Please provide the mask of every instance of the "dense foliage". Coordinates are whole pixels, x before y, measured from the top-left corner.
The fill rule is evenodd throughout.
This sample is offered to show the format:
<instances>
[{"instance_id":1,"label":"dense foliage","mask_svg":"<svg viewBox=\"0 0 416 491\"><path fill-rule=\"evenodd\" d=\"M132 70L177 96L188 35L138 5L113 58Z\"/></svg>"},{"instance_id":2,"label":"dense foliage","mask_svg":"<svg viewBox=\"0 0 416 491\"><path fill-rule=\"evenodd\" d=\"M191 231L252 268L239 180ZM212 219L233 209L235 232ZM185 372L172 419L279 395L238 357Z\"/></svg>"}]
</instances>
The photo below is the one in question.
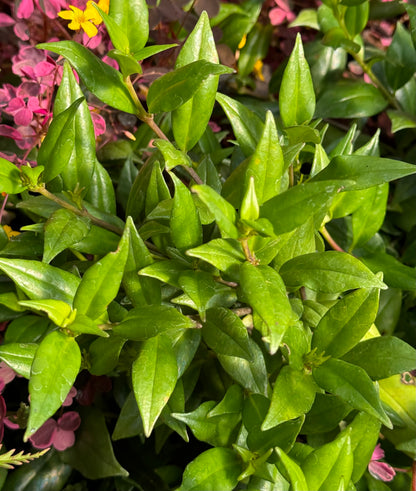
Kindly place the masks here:
<instances>
[{"instance_id":1,"label":"dense foliage","mask_svg":"<svg viewBox=\"0 0 416 491\"><path fill-rule=\"evenodd\" d=\"M2 54L0 190L2 194L0 238L0 319L2 330L0 381L1 491L169 490L188 491L337 491L416 490L416 343L415 339L416 279L416 8L412 4L371 0L326 0L319 6L311 2L295 8L286 0L232 2L116 0L105 1L26 0L5 2L0 27L9 38Z\"/></svg>"}]
</instances>

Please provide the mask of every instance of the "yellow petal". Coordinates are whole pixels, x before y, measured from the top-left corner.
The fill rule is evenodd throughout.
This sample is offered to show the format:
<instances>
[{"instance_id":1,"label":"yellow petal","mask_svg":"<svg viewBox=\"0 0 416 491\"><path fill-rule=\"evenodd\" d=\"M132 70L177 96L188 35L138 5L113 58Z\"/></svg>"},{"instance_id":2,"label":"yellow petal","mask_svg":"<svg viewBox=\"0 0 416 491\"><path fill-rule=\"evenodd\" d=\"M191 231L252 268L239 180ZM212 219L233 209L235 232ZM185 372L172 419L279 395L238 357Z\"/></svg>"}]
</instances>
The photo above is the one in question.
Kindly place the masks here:
<instances>
[{"instance_id":1,"label":"yellow petal","mask_svg":"<svg viewBox=\"0 0 416 491\"><path fill-rule=\"evenodd\" d=\"M74 13L73 12L69 10L65 10L58 13L58 16L64 19L70 20L71 19L74 17Z\"/></svg>"},{"instance_id":2,"label":"yellow petal","mask_svg":"<svg viewBox=\"0 0 416 491\"><path fill-rule=\"evenodd\" d=\"M101 9L102 10L106 13L110 12L109 11L109 6L110 0L99 0L98 5Z\"/></svg>"},{"instance_id":3,"label":"yellow petal","mask_svg":"<svg viewBox=\"0 0 416 491\"><path fill-rule=\"evenodd\" d=\"M13 231L11 227L7 225L4 225L3 227L4 231L9 239L12 237L16 236L20 234L21 233L17 231Z\"/></svg>"},{"instance_id":4,"label":"yellow petal","mask_svg":"<svg viewBox=\"0 0 416 491\"><path fill-rule=\"evenodd\" d=\"M90 38L95 36L98 32L97 28L91 22L87 21L86 21L81 24L82 29L85 31L85 32Z\"/></svg>"},{"instance_id":5,"label":"yellow petal","mask_svg":"<svg viewBox=\"0 0 416 491\"><path fill-rule=\"evenodd\" d=\"M76 20L74 19L69 25L68 23L68 28L72 30L79 30L81 28L81 24Z\"/></svg>"},{"instance_id":6,"label":"yellow petal","mask_svg":"<svg viewBox=\"0 0 416 491\"><path fill-rule=\"evenodd\" d=\"M245 46L247 38L246 34L244 34L238 46L238 50L239 48L240 50Z\"/></svg>"}]
</instances>

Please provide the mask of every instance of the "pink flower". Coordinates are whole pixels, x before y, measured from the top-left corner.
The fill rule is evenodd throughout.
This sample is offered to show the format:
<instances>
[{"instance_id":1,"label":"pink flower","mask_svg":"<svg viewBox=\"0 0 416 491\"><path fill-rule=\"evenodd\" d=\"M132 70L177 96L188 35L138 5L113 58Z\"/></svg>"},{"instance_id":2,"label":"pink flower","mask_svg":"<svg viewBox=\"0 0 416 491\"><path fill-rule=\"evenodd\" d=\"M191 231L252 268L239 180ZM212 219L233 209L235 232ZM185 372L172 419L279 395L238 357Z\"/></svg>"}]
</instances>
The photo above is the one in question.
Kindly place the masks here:
<instances>
[{"instance_id":1,"label":"pink flower","mask_svg":"<svg viewBox=\"0 0 416 491\"><path fill-rule=\"evenodd\" d=\"M21 0L18 8L16 14L19 19L28 19L33 14L35 6L52 19L57 17L57 13L63 8L66 7L66 0L42 0L42 8L38 0Z\"/></svg>"},{"instance_id":2,"label":"pink flower","mask_svg":"<svg viewBox=\"0 0 416 491\"><path fill-rule=\"evenodd\" d=\"M285 22L289 22L293 21L297 16L291 11L288 0L275 0L277 7L271 9L269 13L269 17L271 24L276 26L281 24Z\"/></svg>"},{"instance_id":3,"label":"pink flower","mask_svg":"<svg viewBox=\"0 0 416 491\"><path fill-rule=\"evenodd\" d=\"M66 398L62 404L63 407L71 406L73 402L73 400L77 394L77 389L73 386L70 390Z\"/></svg>"},{"instance_id":4,"label":"pink flower","mask_svg":"<svg viewBox=\"0 0 416 491\"><path fill-rule=\"evenodd\" d=\"M370 461L368 465L368 469L370 473L374 478L387 482L392 481L396 473L393 467L386 463L379 461L385 457L384 451L381 448L379 443L375 448Z\"/></svg>"},{"instance_id":5,"label":"pink flower","mask_svg":"<svg viewBox=\"0 0 416 491\"><path fill-rule=\"evenodd\" d=\"M1 361L0 364L0 393L2 392L5 386L13 380L16 376L16 372L5 363L5 362Z\"/></svg>"},{"instance_id":6,"label":"pink flower","mask_svg":"<svg viewBox=\"0 0 416 491\"><path fill-rule=\"evenodd\" d=\"M32 121L34 113L46 115L47 111L39 105L39 99L36 97L29 97L26 102L22 97L17 97L11 101L5 109L5 113L6 112L13 115L16 125L24 126L28 126Z\"/></svg>"},{"instance_id":7,"label":"pink flower","mask_svg":"<svg viewBox=\"0 0 416 491\"><path fill-rule=\"evenodd\" d=\"M74 432L80 427L81 419L78 413L74 411L70 411L62 415L57 421L51 418L47 420L35 434L29 439L35 448L43 449L53 446L59 451L62 451L74 445L75 441L75 436Z\"/></svg>"},{"instance_id":8,"label":"pink flower","mask_svg":"<svg viewBox=\"0 0 416 491\"><path fill-rule=\"evenodd\" d=\"M106 129L106 124L105 120L93 107L89 106L90 111L95 135L96 138L101 135L105 133Z\"/></svg>"}]
</instances>

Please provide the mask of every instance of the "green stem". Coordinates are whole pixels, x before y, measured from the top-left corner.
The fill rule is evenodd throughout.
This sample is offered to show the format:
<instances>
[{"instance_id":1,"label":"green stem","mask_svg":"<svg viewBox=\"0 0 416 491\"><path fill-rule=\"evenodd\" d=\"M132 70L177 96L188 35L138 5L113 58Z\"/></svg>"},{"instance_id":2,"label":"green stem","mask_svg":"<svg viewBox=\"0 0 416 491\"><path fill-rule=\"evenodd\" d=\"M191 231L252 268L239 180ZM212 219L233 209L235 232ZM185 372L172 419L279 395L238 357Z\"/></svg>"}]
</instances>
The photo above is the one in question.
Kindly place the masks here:
<instances>
[{"instance_id":1,"label":"green stem","mask_svg":"<svg viewBox=\"0 0 416 491\"><path fill-rule=\"evenodd\" d=\"M325 227L324 225L320 230L320 231L322 235L333 250L341 252L347 252L339 246L329 233Z\"/></svg>"},{"instance_id":2,"label":"green stem","mask_svg":"<svg viewBox=\"0 0 416 491\"><path fill-rule=\"evenodd\" d=\"M67 209L71 211L75 214L82 217L86 217L90 219L92 223L100 227L115 233L118 235L122 235L124 230L117 226L104 221L92 215L84 208L80 209L76 207L64 200L56 196L52 193L42 186L30 190L36 192L53 201L62 207Z\"/></svg>"},{"instance_id":3,"label":"green stem","mask_svg":"<svg viewBox=\"0 0 416 491\"><path fill-rule=\"evenodd\" d=\"M250 263L256 266L260 263L259 262L257 258L251 253L248 243L248 238L241 238L240 241L242 245L243 250L246 258Z\"/></svg>"}]
</instances>

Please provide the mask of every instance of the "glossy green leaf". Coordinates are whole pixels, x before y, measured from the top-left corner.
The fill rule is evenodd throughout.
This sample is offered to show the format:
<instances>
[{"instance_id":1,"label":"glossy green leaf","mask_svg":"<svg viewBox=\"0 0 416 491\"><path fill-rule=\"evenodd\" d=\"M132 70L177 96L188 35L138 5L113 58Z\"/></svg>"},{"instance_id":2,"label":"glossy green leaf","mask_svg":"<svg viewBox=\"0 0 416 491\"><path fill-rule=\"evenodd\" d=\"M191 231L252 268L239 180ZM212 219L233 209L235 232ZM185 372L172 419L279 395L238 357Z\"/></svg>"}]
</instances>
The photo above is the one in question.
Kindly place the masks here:
<instances>
[{"instance_id":1,"label":"glossy green leaf","mask_svg":"<svg viewBox=\"0 0 416 491\"><path fill-rule=\"evenodd\" d=\"M304 434L313 434L326 433L337 428L340 422L353 410L351 406L337 396L323 393L317 393L311 409L306 415L305 421L301 431Z\"/></svg>"},{"instance_id":2,"label":"glossy green leaf","mask_svg":"<svg viewBox=\"0 0 416 491\"><path fill-rule=\"evenodd\" d=\"M246 77L252 72L256 62L259 60L263 60L267 55L271 40L272 32L273 29L271 25L262 25L261 23L257 22L247 35L245 45L240 49L240 53L238 59L238 73L240 77L244 79Z\"/></svg>"},{"instance_id":3,"label":"glossy green leaf","mask_svg":"<svg viewBox=\"0 0 416 491\"><path fill-rule=\"evenodd\" d=\"M132 378L133 388L142 419L145 435L148 437L151 433L158 417L166 404L176 385L178 370L176 359L172 351L171 341L160 334L145 341L142 346L139 355L133 363L132 368Z\"/></svg>"},{"instance_id":4,"label":"glossy green leaf","mask_svg":"<svg viewBox=\"0 0 416 491\"><path fill-rule=\"evenodd\" d=\"M27 186L22 183L20 176L21 175L19 169L12 163L5 159L0 157L0 192L4 193L13 194L17 194L23 191Z\"/></svg>"},{"instance_id":5,"label":"glossy green leaf","mask_svg":"<svg viewBox=\"0 0 416 491\"><path fill-rule=\"evenodd\" d=\"M145 0L122 0L110 4L109 15L114 21L114 23L118 28L124 34L128 41L128 49L130 53L135 54L141 50L146 44L148 40L149 31L148 16L148 8Z\"/></svg>"},{"instance_id":6,"label":"glossy green leaf","mask_svg":"<svg viewBox=\"0 0 416 491\"><path fill-rule=\"evenodd\" d=\"M307 62L304 56L303 47L300 34L297 34L295 46L289 58L289 60L284 72L279 93L279 102L280 114L284 124L287 127L309 123L314 115L315 109L315 93L309 67Z\"/></svg>"},{"instance_id":7,"label":"glossy green leaf","mask_svg":"<svg viewBox=\"0 0 416 491\"><path fill-rule=\"evenodd\" d=\"M194 459L185 469L181 486L177 491L232 491L238 483L238 477L242 470L242 464L237 456L232 450L227 448L218 447L207 450Z\"/></svg>"},{"instance_id":8,"label":"glossy green leaf","mask_svg":"<svg viewBox=\"0 0 416 491\"><path fill-rule=\"evenodd\" d=\"M15 319L10 322L4 336L4 340L5 344L14 343L36 343L42 338L52 325L47 317L40 317L36 315L24 315Z\"/></svg>"},{"instance_id":9,"label":"glossy green leaf","mask_svg":"<svg viewBox=\"0 0 416 491\"><path fill-rule=\"evenodd\" d=\"M306 286L315 291L319 291L328 293L335 292L341 292L358 288L380 288L385 290L386 286L380 278L372 273L360 260L348 254L336 251L325 251L298 256L285 263L281 268L279 273L288 288L297 288L301 286Z\"/></svg>"},{"instance_id":10,"label":"glossy green leaf","mask_svg":"<svg viewBox=\"0 0 416 491\"><path fill-rule=\"evenodd\" d=\"M359 412L345 430L350 432L351 444L354 460L353 470L351 479L354 483L358 481L364 473L372 456L375 447L379 437L379 433L381 428L381 422L364 412Z\"/></svg>"},{"instance_id":11,"label":"glossy green leaf","mask_svg":"<svg viewBox=\"0 0 416 491\"><path fill-rule=\"evenodd\" d=\"M114 326L113 331L116 335L136 341L141 341L149 339L165 331L184 329L193 327L193 322L187 317L182 314L175 308L164 305L146 305L148 306L137 307L129 311L125 319L116 326Z\"/></svg>"},{"instance_id":12,"label":"glossy green leaf","mask_svg":"<svg viewBox=\"0 0 416 491\"><path fill-rule=\"evenodd\" d=\"M157 279L168 284L179 287L179 276L181 272L189 270L189 266L185 263L181 261L174 259L170 259L172 260L167 260L155 262L151 265L147 266L139 271L140 275L146 276Z\"/></svg>"},{"instance_id":13,"label":"glossy green leaf","mask_svg":"<svg viewBox=\"0 0 416 491\"><path fill-rule=\"evenodd\" d=\"M25 441L38 430L47 419L52 416L64 401L72 386L79 371L81 363L81 352L75 338L68 336L59 331L53 331L46 336L39 345L32 363L29 383L30 405L30 410L28 424L24 437Z\"/></svg>"},{"instance_id":14,"label":"glossy green leaf","mask_svg":"<svg viewBox=\"0 0 416 491\"><path fill-rule=\"evenodd\" d=\"M387 49L384 64L387 81L392 90L395 91L404 85L412 77L416 70L416 52L412 42L411 36L408 30L399 22L396 25L396 29L391 43Z\"/></svg>"},{"instance_id":15,"label":"glossy green leaf","mask_svg":"<svg viewBox=\"0 0 416 491\"><path fill-rule=\"evenodd\" d=\"M406 290L416 290L416 279L415 268L403 264L393 256L384 252L379 252L362 258L363 263L372 271L382 271L384 276L384 280L387 285L392 288L396 288Z\"/></svg>"},{"instance_id":16,"label":"glossy green leaf","mask_svg":"<svg viewBox=\"0 0 416 491\"><path fill-rule=\"evenodd\" d=\"M260 118L243 104L221 93L217 93L216 99L221 106L231 124L235 136L243 152L247 157L252 155L255 150L263 132L264 126Z\"/></svg>"},{"instance_id":17,"label":"glossy green leaf","mask_svg":"<svg viewBox=\"0 0 416 491\"><path fill-rule=\"evenodd\" d=\"M401 111L393 110L386 110L387 113L391 121L392 125L392 133L395 133L403 129L412 128L416 128L416 120L414 116L412 117L408 114Z\"/></svg>"},{"instance_id":18,"label":"glossy green leaf","mask_svg":"<svg viewBox=\"0 0 416 491\"><path fill-rule=\"evenodd\" d=\"M38 164L44 166L44 171L42 177L44 182L48 182L55 178L69 163L74 148L75 134L75 117L77 110L83 101L83 97L75 101L66 109L53 118L46 136L41 145L38 155Z\"/></svg>"},{"instance_id":19,"label":"glossy green leaf","mask_svg":"<svg viewBox=\"0 0 416 491\"><path fill-rule=\"evenodd\" d=\"M340 27L336 26L328 30L323 37L322 42L325 46L330 47L335 50L336 49L342 49L347 51L351 53L359 53L360 49L360 45L356 43L347 37L344 32ZM355 18L352 18L350 22L354 22Z\"/></svg>"},{"instance_id":20,"label":"glossy green leaf","mask_svg":"<svg viewBox=\"0 0 416 491\"><path fill-rule=\"evenodd\" d=\"M342 357L343 360L363 368L372 380L378 380L390 377L393 375L416 369L416 350L411 346L397 337L391 336L382 336L365 340L361 342L354 347Z\"/></svg>"},{"instance_id":21,"label":"glossy green leaf","mask_svg":"<svg viewBox=\"0 0 416 491\"><path fill-rule=\"evenodd\" d=\"M63 452L61 457L63 461L67 463L80 472L87 479L102 479L112 476L127 476L128 472L120 465L115 456L103 413L98 408L92 407L84 407L80 409L81 425L77 432L75 445Z\"/></svg>"},{"instance_id":22,"label":"glossy green leaf","mask_svg":"<svg viewBox=\"0 0 416 491\"><path fill-rule=\"evenodd\" d=\"M351 249L355 248L356 246L365 244L381 227L383 223L386 211L389 189L388 183L387 183L372 187L365 191L363 200L358 209L352 214L353 242L351 245Z\"/></svg>"},{"instance_id":23,"label":"glossy green leaf","mask_svg":"<svg viewBox=\"0 0 416 491\"><path fill-rule=\"evenodd\" d=\"M98 318L101 314L105 312L108 305L117 295L123 275L129 249L129 243L130 237L129 228L126 227L116 252L111 252L97 262L87 270L83 277L75 295L74 302L74 306L80 314L84 314L94 320Z\"/></svg>"},{"instance_id":24,"label":"glossy green leaf","mask_svg":"<svg viewBox=\"0 0 416 491\"><path fill-rule=\"evenodd\" d=\"M266 328L262 333L264 337L270 344L270 351L273 355L279 347L285 332L297 319L292 309L288 299L285 286L280 276L275 270L268 266L255 266L248 262L244 262L240 269L240 284L245 300L261 318Z\"/></svg>"},{"instance_id":25,"label":"glossy green leaf","mask_svg":"<svg viewBox=\"0 0 416 491\"><path fill-rule=\"evenodd\" d=\"M206 311L206 320L203 324L202 332L203 338L207 345L216 353L220 355L239 357L252 362L252 354L247 330L240 318L230 310L223 308L213 308Z\"/></svg>"},{"instance_id":26,"label":"glossy green leaf","mask_svg":"<svg viewBox=\"0 0 416 491\"><path fill-rule=\"evenodd\" d=\"M68 140L68 145L72 148L64 167L59 161L55 165L61 167L60 174L63 183L64 189L74 190L77 185L81 188L84 187L87 193L91 185L91 181L97 162L95 150L96 143L93 125L91 116L87 101L83 100L75 113L74 117L73 128L71 126L72 138L68 138L69 134L62 135ZM67 61L64 65L62 79L57 92L53 109L54 113L54 117L59 117L63 112L68 110L79 98L83 97L83 93L76 80L72 69ZM45 158L45 173L47 174L51 163ZM57 159L56 155L52 156Z\"/></svg>"},{"instance_id":27,"label":"glossy green leaf","mask_svg":"<svg viewBox=\"0 0 416 491\"><path fill-rule=\"evenodd\" d=\"M232 238L237 239L239 234L236 225L235 226L237 216L236 211L231 204L215 191L207 185L195 185L192 189L205 204L214 216L223 238Z\"/></svg>"},{"instance_id":28,"label":"glossy green leaf","mask_svg":"<svg viewBox=\"0 0 416 491\"><path fill-rule=\"evenodd\" d=\"M187 167L191 166L191 162L189 158L186 153L182 151L177 149L171 142L165 140L159 139L154 140L154 144L161 152L165 161L165 166L166 170L170 170L177 166L183 166Z\"/></svg>"},{"instance_id":29,"label":"glossy green leaf","mask_svg":"<svg viewBox=\"0 0 416 491\"><path fill-rule=\"evenodd\" d=\"M359 367L343 361L335 359L330 359L313 370L313 376L320 387L330 393L340 397L354 408L365 412L381 421L387 427L391 428L391 423L384 411L381 404L377 389L365 371Z\"/></svg>"},{"instance_id":30,"label":"glossy green leaf","mask_svg":"<svg viewBox=\"0 0 416 491\"><path fill-rule=\"evenodd\" d=\"M122 407L121 408L112 436L112 440L117 440L125 438L128 438L139 435L143 435L143 427L140 414L135 397L134 393L132 390L126 398Z\"/></svg>"},{"instance_id":31,"label":"glossy green leaf","mask_svg":"<svg viewBox=\"0 0 416 491\"><path fill-rule=\"evenodd\" d=\"M201 341L201 329L186 329L184 330L171 330L166 332L166 336L170 337L172 341L172 349L176 358L178 367L178 378L181 377L190 365L199 346Z\"/></svg>"},{"instance_id":32,"label":"glossy green leaf","mask_svg":"<svg viewBox=\"0 0 416 491\"><path fill-rule=\"evenodd\" d=\"M335 181L326 181L320 183L308 182L295 186L264 203L260 210L260 215L268 219L272 223L276 236L293 230L306 222L307 220L315 215L325 213L329 207L334 195L340 187Z\"/></svg>"},{"instance_id":33,"label":"glossy green leaf","mask_svg":"<svg viewBox=\"0 0 416 491\"><path fill-rule=\"evenodd\" d=\"M169 189L163 176L161 165L158 161L154 161L149 183L146 194L145 207L145 212L148 216L159 204L159 203L165 200L169 200L171 196ZM166 152L162 150L162 154L164 155L166 162L164 168L170 168L170 162L168 165L168 158L166 158ZM170 145L175 152L178 152L170 143L163 140L159 140L158 143L162 144L163 143ZM182 159L185 156L181 155Z\"/></svg>"},{"instance_id":34,"label":"glossy green leaf","mask_svg":"<svg viewBox=\"0 0 416 491\"><path fill-rule=\"evenodd\" d=\"M116 214L116 204L113 183L109 174L102 164L96 161L94 169L85 198L84 204L87 209L87 201L96 208L112 217ZM118 220L118 217L114 217Z\"/></svg>"},{"instance_id":35,"label":"glossy green leaf","mask_svg":"<svg viewBox=\"0 0 416 491\"><path fill-rule=\"evenodd\" d=\"M294 369L290 366L284 366L279 373L275 382L270 407L261 428L264 431L272 428L282 423L296 418L308 412L312 406L318 388L311 375L299 370Z\"/></svg>"},{"instance_id":36,"label":"glossy green leaf","mask_svg":"<svg viewBox=\"0 0 416 491\"><path fill-rule=\"evenodd\" d=\"M153 113L173 111L192 98L199 88L204 80L211 76L216 76L234 71L230 68L204 60L198 60L190 63L164 75L153 82L149 89L147 101L149 112Z\"/></svg>"},{"instance_id":37,"label":"glossy green leaf","mask_svg":"<svg viewBox=\"0 0 416 491\"><path fill-rule=\"evenodd\" d=\"M341 482L348 483L351 477L353 466L353 452L351 446L351 442L350 431L345 431L338 436L335 440L318 448L308 455L302 464L302 468L307 482L307 489L311 489L319 491L326 491L330 489L338 490Z\"/></svg>"},{"instance_id":38,"label":"glossy green leaf","mask_svg":"<svg viewBox=\"0 0 416 491\"><path fill-rule=\"evenodd\" d=\"M239 242L233 239L215 239L192 249L187 250L186 254L192 257L199 258L211 264L220 270L234 277L239 274L240 265L245 261L245 257Z\"/></svg>"},{"instance_id":39,"label":"glossy green leaf","mask_svg":"<svg viewBox=\"0 0 416 491\"><path fill-rule=\"evenodd\" d=\"M96 339L90 344L88 353L89 355L90 365L89 370L92 375L97 375L97 376L109 374L116 367L119 360L119 356L122 349L127 340L126 339L112 334L110 337Z\"/></svg>"},{"instance_id":40,"label":"glossy green leaf","mask_svg":"<svg viewBox=\"0 0 416 491\"><path fill-rule=\"evenodd\" d=\"M35 343L7 343L0 346L0 359L3 361L18 374L28 380L30 376L31 367L38 345Z\"/></svg>"},{"instance_id":41,"label":"glossy green leaf","mask_svg":"<svg viewBox=\"0 0 416 491\"><path fill-rule=\"evenodd\" d=\"M184 104L172 112L172 128L175 140L180 148L184 151L191 149L198 141L204 132L209 121L215 101L215 96L218 85L219 76L212 76L203 81L191 99ZM210 26L208 14L204 11L201 15L197 23L182 48L176 61L175 67L179 68L198 60L205 60L214 63L218 63L218 56L214 40Z\"/></svg>"},{"instance_id":42,"label":"glossy green leaf","mask_svg":"<svg viewBox=\"0 0 416 491\"><path fill-rule=\"evenodd\" d=\"M36 311L45 312L48 316L50 320L60 327L66 327L66 323L69 321L68 317L70 317L72 310L70 305L64 301L51 299L43 299L41 300L32 300L20 301L19 304L32 310Z\"/></svg>"},{"instance_id":43,"label":"glossy green leaf","mask_svg":"<svg viewBox=\"0 0 416 491\"><path fill-rule=\"evenodd\" d=\"M218 359L225 371L237 382L242 386L251 392L267 395L268 389L268 378L266 366L263 354L258 345L250 338L248 338L248 343L250 351L250 358L246 357L242 358L238 356L231 356L227 354L218 354Z\"/></svg>"},{"instance_id":44,"label":"glossy green leaf","mask_svg":"<svg viewBox=\"0 0 416 491\"><path fill-rule=\"evenodd\" d=\"M275 451L285 471L285 476L290 482L292 491L304 491L308 489L305 477L302 470L295 461L290 458L281 448L275 447Z\"/></svg>"},{"instance_id":45,"label":"glossy green leaf","mask_svg":"<svg viewBox=\"0 0 416 491\"><path fill-rule=\"evenodd\" d=\"M64 301L71 305L76 291L80 282L78 277L64 270L34 260L16 259L0 259L0 269L13 280L16 285L32 300L50 298Z\"/></svg>"},{"instance_id":46,"label":"glossy green leaf","mask_svg":"<svg viewBox=\"0 0 416 491\"><path fill-rule=\"evenodd\" d=\"M317 102L315 114L315 118L355 118L368 117L376 114L382 111L387 107L388 103L377 89L370 84L362 82L345 82L343 81L327 87Z\"/></svg>"},{"instance_id":47,"label":"glossy green leaf","mask_svg":"<svg viewBox=\"0 0 416 491\"><path fill-rule=\"evenodd\" d=\"M90 229L90 220L85 217L80 217L68 210L63 208L54 212L45 224L44 243L44 249L43 262L48 263L57 255L64 250L81 241L88 233Z\"/></svg>"},{"instance_id":48,"label":"glossy green leaf","mask_svg":"<svg viewBox=\"0 0 416 491\"><path fill-rule=\"evenodd\" d=\"M75 319L65 327L76 335L83 334L90 334L106 338L110 335L106 331L101 328L99 321L95 321L83 314L77 313Z\"/></svg>"},{"instance_id":49,"label":"glossy green leaf","mask_svg":"<svg viewBox=\"0 0 416 491\"><path fill-rule=\"evenodd\" d=\"M357 5L349 5L346 10L344 18L345 25L351 38L354 38L356 35L361 33L367 24L369 16L370 7L368 2L364 1Z\"/></svg>"},{"instance_id":50,"label":"glossy green leaf","mask_svg":"<svg viewBox=\"0 0 416 491\"><path fill-rule=\"evenodd\" d=\"M56 53L67 59L76 70L89 91L91 92L103 102L115 108L132 114L136 114L137 110L135 103L131 97L120 73L105 63L100 60L89 50L82 45L71 41L54 42L38 44L37 47L43 49Z\"/></svg>"},{"instance_id":51,"label":"glossy green leaf","mask_svg":"<svg viewBox=\"0 0 416 491\"><path fill-rule=\"evenodd\" d=\"M317 327L314 331L312 339L312 348L317 348L318 352L323 352L334 357L339 358L355 346L363 337L370 328L374 321L378 312L379 298L379 289L358 289L339 300L332 306L322 318Z\"/></svg>"},{"instance_id":52,"label":"glossy green leaf","mask_svg":"<svg viewBox=\"0 0 416 491\"><path fill-rule=\"evenodd\" d=\"M243 399L243 393L241 388L237 385L232 385L227 391L223 398L217 405L215 401L208 401L203 403L194 411L187 413L172 413L173 417L187 424L196 438L213 446L220 447L224 447L229 445L235 433L236 426L240 422Z\"/></svg>"},{"instance_id":53,"label":"glossy green leaf","mask_svg":"<svg viewBox=\"0 0 416 491\"><path fill-rule=\"evenodd\" d=\"M327 167L313 177L312 182L325 181L339 181L342 190L347 191L365 189L373 186L380 185L386 182L414 174L416 170L414 165L399 161L379 157L356 155L344 155L333 158Z\"/></svg>"},{"instance_id":54,"label":"glossy green leaf","mask_svg":"<svg viewBox=\"0 0 416 491\"><path fill-rule=\"evenodd\" d=\"M248 398L245 400L242 414L244 426L248 432L247 439L247 446L251 451L261 453L269 449L278 446L288 453L292 447L295 441L304 421L304 417L285 422L265 431L261 429L262 424L270 407L270 400L261 394L250 394Z\"/></svg>"},{"instance_id":55,"label":"glossy green leaf","mask_svg":"<svg viewBox=\"0 0 416 491\"><path fill-rule=\"evenodd\" d=\"M172 214L170 219L171 237L174 244L179 250L192 248L201 244L202 240L202 227L198 212L191 194L188 188L183 184L181 180L172 173L170 174L175 186L175 192L173 200Z\"/></svg>"},{"instance_id":56,"label":"glossy green leaf","mask_svg":"<svg viewBox=\"0 0 416 491\"><path fill-rule=\"evenodd\" d=\"M126 216L131 216L134 221L136 221L143 215L145 207L146 192L147 190L152 172L152 163L150 160L142 166L135 179L131 188L128 198L126 208Z\"/></svg>"}]
</instances>

